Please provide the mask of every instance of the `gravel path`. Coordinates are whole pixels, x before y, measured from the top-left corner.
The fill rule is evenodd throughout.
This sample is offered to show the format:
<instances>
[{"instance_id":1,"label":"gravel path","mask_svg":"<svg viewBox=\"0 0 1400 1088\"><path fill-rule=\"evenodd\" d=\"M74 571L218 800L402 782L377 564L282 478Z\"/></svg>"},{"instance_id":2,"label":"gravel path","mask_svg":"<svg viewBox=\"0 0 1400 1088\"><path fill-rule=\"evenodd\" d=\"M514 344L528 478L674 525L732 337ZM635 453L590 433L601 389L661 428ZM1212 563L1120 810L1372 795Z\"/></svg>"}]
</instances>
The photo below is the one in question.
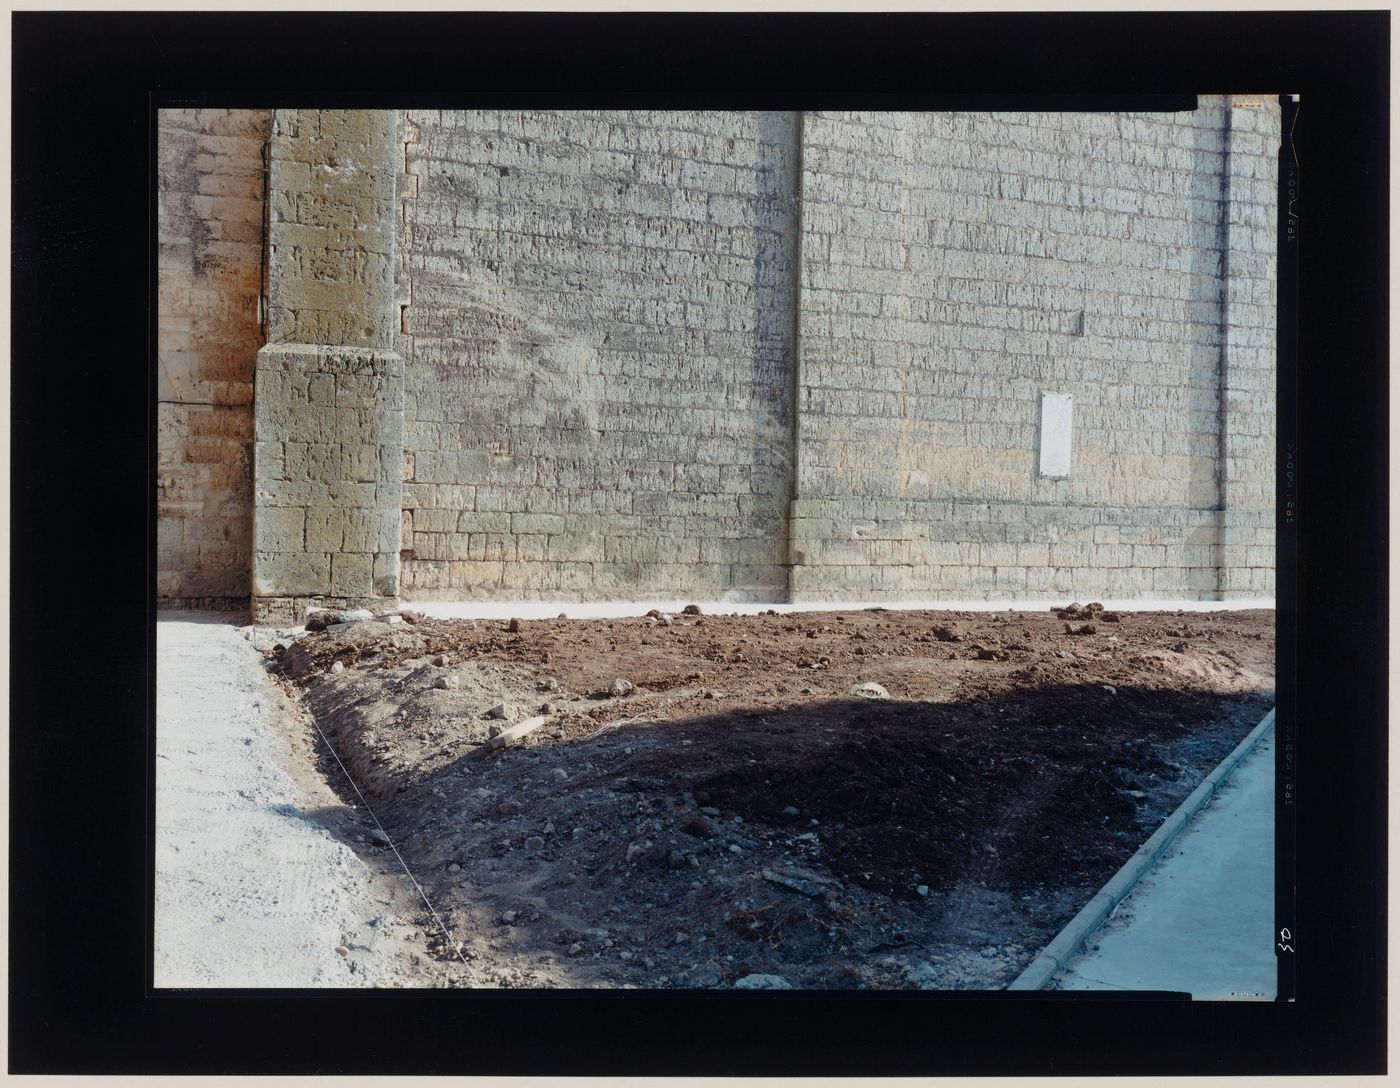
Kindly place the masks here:
<instances>
[{"instance_id":1,"label":"gravel path","mask_svg":"<svg viewBox=\"0 0 1400 1088\"><path fill-rule=\"evenodd\" d=\"M392 907L406 903L391 877L377 873L328 827L359 829L343 804L314 776L296 774L290 748L298 723L292 704L264 672L258 653L241 635L233 617L167 612L158 624L155 957L156 987L346 987L425 984L413 976L414 927L396 921Z\"/></svg>"}]
</instances>

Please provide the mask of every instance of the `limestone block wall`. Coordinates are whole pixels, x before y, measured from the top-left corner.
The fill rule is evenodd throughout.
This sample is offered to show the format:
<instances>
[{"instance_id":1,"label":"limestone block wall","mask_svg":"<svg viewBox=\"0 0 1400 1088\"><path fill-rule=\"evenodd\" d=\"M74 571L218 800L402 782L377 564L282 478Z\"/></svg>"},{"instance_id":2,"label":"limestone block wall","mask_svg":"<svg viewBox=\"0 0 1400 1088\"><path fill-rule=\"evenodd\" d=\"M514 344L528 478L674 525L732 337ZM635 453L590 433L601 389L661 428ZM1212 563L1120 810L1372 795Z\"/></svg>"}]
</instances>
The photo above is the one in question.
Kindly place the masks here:
<instances>
[{"instance_id":1,"label":"limestone block wall","mask_svg":"<svg viewBox=\"0 0 1400 1088\"><path fill-rule=\"evenodd\" d=\"M525 596L602 598L646 594L771 599L786 592L786 515L791 486L790 361L794 323L796 118L792 113L409 111L402 118L398 287L402 321L394 343L406 362L403 564L405 594L418 599Z\"/></svg>"},{"instance_id":2,"label":"limestone block wall","mask_svg":"<svg viewBox=\"0 0 1400 1088\"><path fill-rule=\"evenodd\" d=\"M1273 236L1231 202L1236 194L1273 208L1278 106L1268 98L1250 98L1248 142L1230 141L1236 102L1215 96L1193 114L808 114L804 123L802 307L797 497L792 524L794 595L822 597L1002 595L1008 593L1198 596L1224 591L1219 570L1226 488L1222 444L1240 441L1237 498L1249 505L1249 533L1272 526L1271 456L1260 435L1273 429L1273 350L1261 330L1272 325ZM1072 472L1064 479L1038 473L1040 395L1047 391L1074 396ZM1233 278L1232 216L1250 222L1247 281ZM1221 392L1239 386L1248 414L1238 441ZM1254 303L1245 326L1232 325L1226 309L1241 292ZM1272 558L1232 552L1235 561Z\"/></svg>"},{"instance_id":3,"label":"limestone block wall","mask_svg":"<svg viewBox=\"0 0 1400 1088\"><path fill-rule=\"evenodd\" d=\"M308 604L383 604L397 599L691 597L766 599L1055 596L1241 597L1273 593L1277 104L1269 96L1211 96L1192 115L589 111L163 111L160 122L160 593L164 600L229 605L249 598L260 619L295 619ZM1069 475L1040 475L1042 394L1070 394L1074 403Z\"/></svg>"},{"instance_id":4,"label":"limestone block wall","mask_svg":"<svg viewBox=\"0 0 1400 1088\"><path fill-rule=\"evenodd\" d=\"M263 341L258 309L262 266L263 151L271 121L268 111L212 109L159 110L157 128L158 287L157 404L158 475L157 593L160 604L230 608L245 605L249 593L252 492L252 402L254 358Z\"/></svg>"},{"instance_id":5,"label":"limestone block wall","mask_svg":"<svg viewBox=\"0 0 1400 1088\"><path fill-rule=\"evenodd\" d=\"M1220 512L1187 509L1000 503L954 500L842 499L798 499L793 504L792 532L796 554L792 599L986 599L1060 596L1132 598L1216 598Z\"/></svg>"}]
</instances>

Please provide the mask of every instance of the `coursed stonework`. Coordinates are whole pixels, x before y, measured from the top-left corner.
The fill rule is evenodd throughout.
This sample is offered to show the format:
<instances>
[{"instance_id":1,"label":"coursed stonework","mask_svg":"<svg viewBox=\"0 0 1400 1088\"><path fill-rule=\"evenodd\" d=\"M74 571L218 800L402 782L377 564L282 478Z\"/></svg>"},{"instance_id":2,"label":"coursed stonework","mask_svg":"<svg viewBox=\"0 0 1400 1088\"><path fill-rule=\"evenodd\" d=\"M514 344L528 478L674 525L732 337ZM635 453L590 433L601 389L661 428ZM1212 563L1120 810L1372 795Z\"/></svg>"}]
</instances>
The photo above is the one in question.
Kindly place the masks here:
<instances>
[{"instance_id":1,"label":"coursed stonework","mask_svg":"<svg viewBox=\"0 0 1400 1088\"><path fill-rule=\"evenodd\" d=\"M403 502L403 362L392 349L394 306L393 272L396 115L390 111L338 110L275 110L269 155L269 344L258 353L255 407L255 468L252 609L255 622L295 622L312 606L383 607L397 603L399 592L399 524Z\"/></svg>"},{"instance_id":2,"label":"coursed stonework","mask_svg":"<svg viewBox=\"0 0 1400 1088\"><path fill-rule=\"evenodd\" d=\"M262 272L263 156L270 127L268 111L215 109L160 110L157 129L158 288L157 399L157 595L160 602L226 609L246 605L250 586L254 359L263 339L259 311Z\"/></svg>"},{"instance_id":3,"label":"coursed stonework","mask_svg":"<svg viewBox=\"0 0 1400 1088\"><path fill-rule=\"evenodd\" d=\"M248 450L256 426L256 480L241 484L258 526L242 538L243 588L264 612L291 615L311 602L484 598L600 599L641 596L811 600L1043 596L1254 597L1272 595L1278 103L1264 96L1212 96L1189 114L382 111L279 111L261 118L268 140L266 321L254 413L249 369L210 396L244 400L230 440ZM162 593L177 596L228 583L174 579L175 570L201 565L200 536L219 531L184 492L239 517L233 483L162 475ZM162 179L162 231L173 257L224 210L245 260L233 297L248 299L252 226L246 205L184 213L173 166ZM1069 475L1039 474L1040 398L1049 392L1073 397ZM216 460L189 402L162 403L162 473L179 455ZM175 262L162 276L162 359L177 357L182 315ZM189 159L202 127L235 122L203 113L161 119ZM258 143L217 145L244 165L223 170L256 196Z\"/></svg>"}]
</instances>

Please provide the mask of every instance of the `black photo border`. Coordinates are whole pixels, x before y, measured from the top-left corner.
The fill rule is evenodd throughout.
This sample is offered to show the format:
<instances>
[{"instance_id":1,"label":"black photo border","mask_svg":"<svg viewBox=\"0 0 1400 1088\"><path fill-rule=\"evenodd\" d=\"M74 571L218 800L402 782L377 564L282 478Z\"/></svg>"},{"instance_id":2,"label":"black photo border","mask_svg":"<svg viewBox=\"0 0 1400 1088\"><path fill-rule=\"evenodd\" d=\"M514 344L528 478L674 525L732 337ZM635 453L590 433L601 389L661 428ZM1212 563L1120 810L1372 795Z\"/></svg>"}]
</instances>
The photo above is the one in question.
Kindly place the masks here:
<instances>
[{"instance_id":1,"label":"black photo border","mask_svg":"<svg viewBox=\"0 0 1400 1088\"><path fill-rule=\"evenodd\" d=\"M1377 1073L1385 1068L1388 500L1389 12L1250 13L758 14L12 13L11 527L9 1069L11 1073L819 1075ZM1297 887L1287 901L1294 1001L1233 1004L1046 994L784 994L151 992L149 964L154 642L154 111L155 106L643 106L649 108L1149 108L1202 93L1297 93L1290 129L1299 192L1279 224L1297 227L1292 250L1279 249L1281 310L1294 276L1297 323L1280 329L1279 427L1280 507L1293 502L1278 548L1280 738L1291 744Z\"/></svg>"}]
</instances>

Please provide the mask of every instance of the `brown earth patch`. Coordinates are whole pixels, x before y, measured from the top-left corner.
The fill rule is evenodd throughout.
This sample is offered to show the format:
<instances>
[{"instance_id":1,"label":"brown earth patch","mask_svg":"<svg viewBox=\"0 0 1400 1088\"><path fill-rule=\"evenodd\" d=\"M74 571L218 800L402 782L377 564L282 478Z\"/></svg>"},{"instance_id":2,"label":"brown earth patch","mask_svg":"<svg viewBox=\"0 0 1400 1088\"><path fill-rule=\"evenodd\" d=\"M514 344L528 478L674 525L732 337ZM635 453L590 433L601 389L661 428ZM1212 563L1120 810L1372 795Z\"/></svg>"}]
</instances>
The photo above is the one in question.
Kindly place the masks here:
<instances>
[{"instance_id":1,"label":"brown earth patch","mask_svg":"<svg viewBox=\"0 0 1400 1088\"><path fill-rule=\"evenodd\" d=\"M1011 979L1272 705L1273 612L1119 613L1115 622L1085 608L1095 630L1068 634L1060 614L873 611L582 620L467 621L364 622L302 638L281 655L280 672L297 687L449 927L467 959L469 985L690 987L728 985L750 973L774 974L800 987L1001 988ZM488 753L491 729L543 712L546 722L517 745ZM890 700L852 697L851 688L867 681L883 686ZM618 677L634 686L620 698L607 693ZM505 702L504 722L486 715Z\"/></svg>"}]
</instances>

